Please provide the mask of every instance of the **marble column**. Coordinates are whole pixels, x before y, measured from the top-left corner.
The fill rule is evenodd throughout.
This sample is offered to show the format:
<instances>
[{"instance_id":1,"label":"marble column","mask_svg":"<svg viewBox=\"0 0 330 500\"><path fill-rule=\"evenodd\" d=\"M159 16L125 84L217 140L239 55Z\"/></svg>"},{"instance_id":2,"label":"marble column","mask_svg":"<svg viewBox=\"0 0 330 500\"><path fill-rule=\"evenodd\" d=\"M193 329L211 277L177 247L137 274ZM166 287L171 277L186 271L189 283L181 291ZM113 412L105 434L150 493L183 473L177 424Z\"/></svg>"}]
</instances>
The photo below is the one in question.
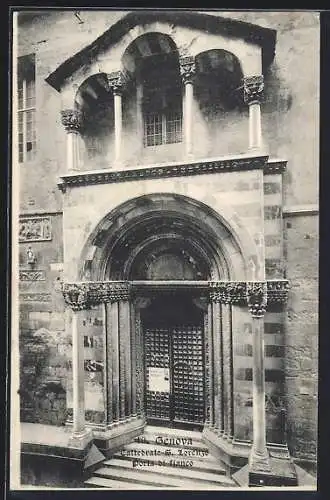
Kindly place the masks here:
<instances>
[{"instance_id":1,"label":"marble column","mask_svg":"<svg viewBox=\"0 0 330 500\"><path fill-rule=\"evenodd\" d=\"M233 429L234 425L233 418L233 363L232 340L232 322L231 305L227 303L223 303L221 306L222 328L223 352L223 395L224 417L224 436L229 440L233 438Z\"/></svg>"},{"instance_id":2,"label":"marble column","mask_svg":"<svg viewBox=\"0 0 330 500\"><path fill-rule=\"evenodd\" d=\"M212 302L213 330L213 340L214 362L214 407L215 425L215 429L219 434L223 433L223 376L223 359L222 350L221 327L221 310L220 312L221 304L217 301Z\"/></svg>"},{"instance_id":3,"label":"marble column","mask_svg":"<svg viewBox=\"0 0 330 500\"><path fill-rule=\"evenodd\" d=\"M270 472L270 466L269 455L266 444L266 422L265 399L265 379L264 356L264 316L267 304L267 281L259 282L247 282L247 302L252 318L253 370L253 441L249 461L250 472Z\"/></svg>"},{"instance_id":4,"label":"marble column","mask_svg":"<svg viewBox=\"0 0 330 500\"><path fill-rule=\"evenodd\" d=\"M71 318L72 346L72 377L73 399L73 421L72 434L69 441L69 446L81 449L85 447L92 438L92 434L90 430L86 428L85 413L85 386L84 381L85 377L84 364L84 344L83 335L79 330L79 311L88 307L84 291L74 286L63 289L63 294L65 302L71 309L72 313Z\"/></svg>"},{"instance_id":5,"label":"marble column","mask_svg":"<svg viewBox=\"0 0 330 500\"><path fill-rule=\"evenodd\" d=\"M131 331L130 304L128 300L124 299L119 301L119 328L120 350L120 398L121 418L126 418L131 416L132 406L131 356Z\"/></svg>"},{"instance_id":6,"label":"marble column","mask_svg":"<svg viewBox=\"0 0 330 500\"><path fill-rule=\"evenodd\" d=\"M196 66L194 57L190 56L180 57L180 72L184 86L184 95L183 118L183 129L185 150L185 154L186 158L191 158L193 155L193 83L196 72Z\"/></svg>"},{"instance_id":7,"label":"marble column","mask_svg":"<svg viewBox=\"0 0 330 500\"><path fill-rule=\"evenodd\" d=\"M260 107L264 86L264 82L263 75L255 75L253 76L248 76L244 78L244 101L249 105L249 150L257 152L261 152L263 148L261 121L261 105Z\"/></svg>"},{"instance_id":8,"label":"marble column","mask_svg":"<svg viewBox=\"0 0 330 500\"><path fill-rule=\"evenodd\" d=\"M119 423L120 413L120 397L119 386L120 382L119 363L119 319L118 302L111 302L107 304L108 315L108 324L107 328L108 332L108 337L107 341L111 343L109 355L111 362L111 373L108 371L109 390L111 386L112 403L112 421L115 425Z\"/></svg>"},{"instance_id":9,"label":"marble column","mask_svg":"<svg viewBox=\"0 0 330 500\"><path fill-rule=\"evenodd\" d=\"M114 125L115 145L115 149L114 160L115 164L120 164L122 157L122 97L126 81L126 75L121 71L117 71L107 75L109 89L112 90L113 95L114 99Z\"/></svg>"},{"instance_id":10,"label":"marble column","mask_svg":"<svg viewBox=\"0 0 330 500\"><path fill-rule=\"evenodd\" d=\"M64 127L67 133L66 156L66 168L68 173L73 172L79 170L80 164L80 160L79 139L82 126L82 113L75 109L66 109L61 111L61 120Z\"/></svg>"}]
</instances>

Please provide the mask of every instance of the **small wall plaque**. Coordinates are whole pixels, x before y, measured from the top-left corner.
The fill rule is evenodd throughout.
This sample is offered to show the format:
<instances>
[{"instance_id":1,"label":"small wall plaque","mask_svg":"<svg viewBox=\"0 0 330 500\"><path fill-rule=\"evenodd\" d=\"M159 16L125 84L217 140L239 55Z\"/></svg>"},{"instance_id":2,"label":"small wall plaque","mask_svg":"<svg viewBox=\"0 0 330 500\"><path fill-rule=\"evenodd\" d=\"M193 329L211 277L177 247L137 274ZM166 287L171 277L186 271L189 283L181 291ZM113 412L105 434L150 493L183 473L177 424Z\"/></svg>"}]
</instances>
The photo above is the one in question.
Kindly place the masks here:
<instances>
[{"instance_id":1,"label":"small wall plaque","mask_svg":"<svg viewBox=\"0 0 330 500\"><path fill-rule=\"evenodd\" d=\"M52 239L51 217L25 217L19 219L19 242L47 241Z\"/></svg>"},{"instance_id":2,"label":"small wall plaque","mask_svg":"<svg viewBox=\"0 0 330 500\"><path fill-rule=\"evenodd\" d=\"M20 270L19 273L19 280L22 281L45 281L46 278L45 271L41 270Z\"/></svg>"}]
</instances>

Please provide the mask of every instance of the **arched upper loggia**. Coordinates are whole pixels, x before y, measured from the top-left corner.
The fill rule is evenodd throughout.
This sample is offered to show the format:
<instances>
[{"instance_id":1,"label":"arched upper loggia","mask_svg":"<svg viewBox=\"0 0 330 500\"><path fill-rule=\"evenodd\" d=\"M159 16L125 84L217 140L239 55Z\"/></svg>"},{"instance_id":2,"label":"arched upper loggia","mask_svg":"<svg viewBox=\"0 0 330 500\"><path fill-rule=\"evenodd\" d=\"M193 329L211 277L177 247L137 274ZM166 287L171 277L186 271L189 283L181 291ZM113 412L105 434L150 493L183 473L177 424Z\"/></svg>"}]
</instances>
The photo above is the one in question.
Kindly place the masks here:
<instances>
[{"instance_id":1,"label":"arched upper loggia","mask_svg":"<svg viewBox=\"0 0 330 500\"><path fill-rule=\"evenodd\" d=\"M189 45L189 55L195 56L204 50L202 37L196 36L196 30L209 36L209 47L216 49L223 49L233 53L241 62L244 76L263 73L272 61L275 53L276 31L249 23L213 15L194 12L149 11L129 12L115 23L98 38L58 66L45 80L58 91L62 93L63 99L63 106L72 107L76 92L83 81L94 74L105 72L117 71L122 69L122 58L128 46L139 36L156 31L171 37L182 55ZM111 49L111 58L105 58L104 54ZM173 30L173 26L180 26L183 30Z\"/></svg>"},{"instance_id":2,"label":"arched upper loggia","mask_svg":"<svg viewBox=\"0 0 330 500\"><path fill-rule=\"evenodd\" d=\"M192 238L193 243L205 254L212 268L211 279L252 280L260 278L260 265L257 247L248 232L240 222L236 214L227 207L219 213L208 205L186 196L168 193L159 193L140 196L129 200L118 206L104 217L96 226L89 236L82 250L77 280L81 281L86 279L86 267L90 272L89 280L102 280L111 279L111 268L114 252L132 245L143 247L144 241L140 236L136 240L137 229L144 227L144 239L149 238L147 227L151 230L156 221L165 220L173 224L173 231L179 236ZM127 259L131 258L131 253L127 253ZM124 255L120 251L117 255Z\"/></svg>"}]
</instances>

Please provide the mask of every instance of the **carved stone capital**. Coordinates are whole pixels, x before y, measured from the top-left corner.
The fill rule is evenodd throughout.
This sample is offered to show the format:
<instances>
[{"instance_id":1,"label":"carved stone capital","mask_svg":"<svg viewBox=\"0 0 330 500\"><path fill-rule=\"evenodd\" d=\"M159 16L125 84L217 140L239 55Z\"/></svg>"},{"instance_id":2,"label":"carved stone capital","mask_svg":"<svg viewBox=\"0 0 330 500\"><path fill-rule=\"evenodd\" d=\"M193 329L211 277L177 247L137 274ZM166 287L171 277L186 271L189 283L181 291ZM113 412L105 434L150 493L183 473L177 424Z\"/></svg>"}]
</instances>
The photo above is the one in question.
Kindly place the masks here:
<instances>
[{"instance_id":1,"label":"carved stone capital","mask_svg":"<svg viewBox=\"0 0 330 500\"><path fill-rule=\"evenodd\" d=\"M88 309L87 292L87 287L82 284L70 283L63 283L62 287L62 291L65 303L74 311L78 311Z\"/></svg>"},{"instance_id":2,"label":"carved stone capital","mask_svg":"<svg viewBox=\"0 0 330 500\"><path fill-rule=\"evenodd\" d=\"M109 302L114 302L122 300L130 300L130 284L127 282L85 282L83 283L64 283L62 287L62 291L66 304L74 310L86 309L99 304Z\"/></svg>"},{"instance_id":3,"label":"carved stone capital","mask_svg":"<svg viewBox=\"0 0 330 500\"><path fill-rule=\"evenodd\" d=\"M78 132L81 130L83 122L83 116L81 111L73 109L66 109L61 111L61 121L67 132Z\"/></svg>"},{"instance_id":4,"label":"carved stone capital","mask_svg":"<svg viewBox=\"0 0 330 500\"><path fill-rule=\"evenodd\" d=\"M193 83L195 75L196 75L196 67L195 58L192 56L182 56L179 60L180 69L180 73L182 80L184 84L191 83Z\"/></svg>"},{"instance_id":5,"label":"carved stone capital","mask_svg":"<svg viewBox=\"0 0 330 500\"><path fill-rule=\"evenodd\" d=\"M245 77L243 81L244 95L244 100L246 104L259 103L262 99L264 87L264 80L263 75L256 75L254 76L249 76Z\"/></svg>"},{"instance_id":6,"label":"carved stone capital","mask_svg":"<svg viewBox=\"0 0 330 500\"><path fill-rule=\"evenodd\" d=\"M120 95L123 93L126 83L127 85L128 78L126 74L124 72L120 71L116 71L109 74L107 74L108 87L113 93L114 94Z\"/></svg>"},{"instance_id":7,"label":"carved stone capital","mask_svg":"<svg viewBox=\"0 0 330 500\"><path fill-rule=\"evenodd\" d=\"M267 306L267 282L263 281L257 282L246 282L246 297L249 310L252 316L257 318L261 318L265 314Z\"/></svg>"}]
</instances>

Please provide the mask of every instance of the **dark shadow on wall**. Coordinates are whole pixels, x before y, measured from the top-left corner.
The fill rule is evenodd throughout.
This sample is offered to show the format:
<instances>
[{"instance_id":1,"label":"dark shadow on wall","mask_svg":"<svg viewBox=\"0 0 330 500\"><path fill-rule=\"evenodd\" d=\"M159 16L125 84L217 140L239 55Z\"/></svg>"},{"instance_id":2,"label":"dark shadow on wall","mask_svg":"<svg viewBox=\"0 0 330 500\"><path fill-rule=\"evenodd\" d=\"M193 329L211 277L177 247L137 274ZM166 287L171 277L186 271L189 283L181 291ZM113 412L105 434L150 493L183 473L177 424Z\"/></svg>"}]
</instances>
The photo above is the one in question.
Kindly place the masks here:
<instances>
[{"instance_id":1,"label":"dark shadow on wall","mask_svg":"<svg viewBox=\"0 0 330 500\"><path fill-rule=\"evenodd\" d=\"M20 400L20 418L22 422L41 423L52 425L64 425L67 417L66 404L66 391L59 380L45 376L46 370L49 364L50 350L47 337L40 331L34 332L26 331L21 333L20 340L20 386L19 390Z\"/></svg>"}]
</instances>

